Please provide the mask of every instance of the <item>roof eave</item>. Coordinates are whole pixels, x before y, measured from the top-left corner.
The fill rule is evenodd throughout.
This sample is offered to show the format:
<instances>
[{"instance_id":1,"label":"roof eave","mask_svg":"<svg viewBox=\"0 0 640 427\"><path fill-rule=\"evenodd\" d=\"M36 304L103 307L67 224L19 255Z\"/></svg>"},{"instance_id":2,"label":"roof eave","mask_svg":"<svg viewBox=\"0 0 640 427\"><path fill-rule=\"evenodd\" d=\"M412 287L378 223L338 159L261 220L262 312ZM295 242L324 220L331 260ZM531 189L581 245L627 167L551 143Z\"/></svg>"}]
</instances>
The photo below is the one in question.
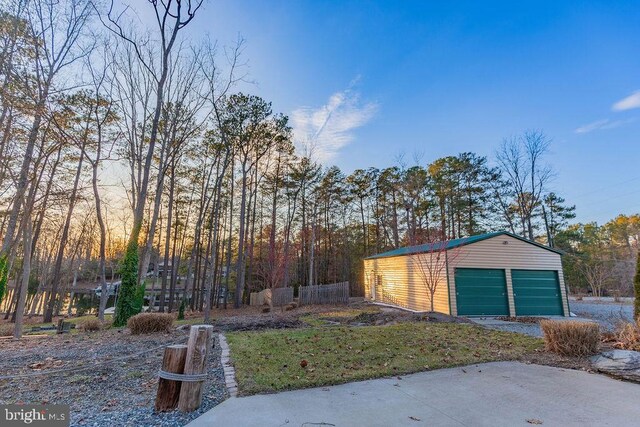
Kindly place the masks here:
<instances>
[{"instance_id":1,"label":"roof eave","mask_svg":"<svg viewBox=\"0 0 640 427\"><path fill-rule=\"evenodd\" d=\"M502 231L500 232L488 233L484 236L467 242L463 241L456 245L445 250L455 249L455 248L472 244L503 235L507 235L518 240L531 244L558 254L562 256L565 252L524 238L506 231ZM364 260L369 260L395 257L419 254L427 252L412 252L414 253L394 254L385 255L385 253L374 255L364 258Z\"/></svg>"}]
</instances>

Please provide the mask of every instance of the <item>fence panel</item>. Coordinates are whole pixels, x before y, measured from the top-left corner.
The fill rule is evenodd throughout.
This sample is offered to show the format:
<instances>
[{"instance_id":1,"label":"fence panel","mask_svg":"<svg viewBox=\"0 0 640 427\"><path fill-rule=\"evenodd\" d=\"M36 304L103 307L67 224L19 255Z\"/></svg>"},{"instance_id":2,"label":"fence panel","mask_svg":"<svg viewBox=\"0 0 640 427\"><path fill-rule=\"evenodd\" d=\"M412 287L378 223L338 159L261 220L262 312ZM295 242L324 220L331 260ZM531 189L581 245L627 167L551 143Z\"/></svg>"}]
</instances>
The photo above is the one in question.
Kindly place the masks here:
<instances>
[{"instance_id":1,"label":"fence panel","mask_svg":"<svg viewBox=\"0 0 640 427\"><path fill-rule=\"evenodd\" d=\"M281 306L286 305L293 302L293 287L285 287L283 288L276 288L270 289L270 305L275 306Z\"/></svg>"},{"instance_id":2,"label":"fence panel","mask_svg":"<svg viewBox=\"0 0 640 427\"><path fill-rule=\"evenodd\" d=\"M273 306L281 306L289 304L293 301L293 287L286 287L284 288L280 288L266 289L259 292L252 292L250 295L250 306L260 306L266 304Z\"/></svg>"},{"instance_id":3,"label":"fence panel","mask_svg":"<svg viewBox=\"0 0 640 427\"><path fill-rule=\"evenodd\" d=\"M347 304L349 300L350 293L349 282L342 282L338 283L325 285L303 286L299 287L299 305L320 304L338 304L342 303Z\"/></svg>"}]
</instances>

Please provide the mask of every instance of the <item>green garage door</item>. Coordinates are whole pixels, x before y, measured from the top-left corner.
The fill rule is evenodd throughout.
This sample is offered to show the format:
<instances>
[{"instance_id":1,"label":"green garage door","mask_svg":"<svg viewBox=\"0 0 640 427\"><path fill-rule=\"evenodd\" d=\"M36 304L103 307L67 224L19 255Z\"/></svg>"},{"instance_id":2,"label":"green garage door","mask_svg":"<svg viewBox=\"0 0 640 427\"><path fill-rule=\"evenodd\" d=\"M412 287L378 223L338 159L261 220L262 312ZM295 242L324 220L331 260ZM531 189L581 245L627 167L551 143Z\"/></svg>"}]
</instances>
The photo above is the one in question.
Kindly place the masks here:
<instances>
[{"instance_id":1,"label":"green garage door","mask_svg":"<svg viewBox=\"0 0 640 427\"><path fill-rule=\"evenodd\" d=\"M516 315L520 316L525 315L563 315L562 300L557 271L525 270L512 270L511 274L513 287Z\"/></svg>"},{"instance_id":2,"label":"green garage door","mask_svg":"<svg viewBox=\"0 0 640 427\"><path fill-rule=\"evenodd\" d=\"M455 283L457 307L457 314L463 316L465 315L470 316L479 315L494 316L509 315L509 311L505 275L505 271L498 269L485 269L455 268Z\"/></svg>"}]
</instances>

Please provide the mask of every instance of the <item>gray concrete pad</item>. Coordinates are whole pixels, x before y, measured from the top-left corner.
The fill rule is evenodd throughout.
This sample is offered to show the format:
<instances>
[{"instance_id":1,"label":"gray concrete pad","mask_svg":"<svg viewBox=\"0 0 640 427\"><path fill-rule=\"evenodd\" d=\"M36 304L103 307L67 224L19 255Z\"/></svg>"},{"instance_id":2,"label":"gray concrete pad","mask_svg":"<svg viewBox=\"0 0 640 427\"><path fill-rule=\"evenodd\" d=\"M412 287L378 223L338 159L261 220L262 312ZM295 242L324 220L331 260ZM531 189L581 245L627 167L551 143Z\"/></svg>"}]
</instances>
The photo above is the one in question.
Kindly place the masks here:
<instances>
[{"instance_id":1,"label":"gray concrete pad","mask_svg":"<svg viewBox=\"0 0 640 427\"><path fill-rule=\"evenodd\" d=\"M544 426L637 426L640 419L640 385L615 380L605 376L579 371L512 362L496 362L457 368L447 369L389 378L357 382L335 386L229 399L187 425L192 427L219 426L481 426L530 426L542 422Z\"/></svg>"}]
</instances>

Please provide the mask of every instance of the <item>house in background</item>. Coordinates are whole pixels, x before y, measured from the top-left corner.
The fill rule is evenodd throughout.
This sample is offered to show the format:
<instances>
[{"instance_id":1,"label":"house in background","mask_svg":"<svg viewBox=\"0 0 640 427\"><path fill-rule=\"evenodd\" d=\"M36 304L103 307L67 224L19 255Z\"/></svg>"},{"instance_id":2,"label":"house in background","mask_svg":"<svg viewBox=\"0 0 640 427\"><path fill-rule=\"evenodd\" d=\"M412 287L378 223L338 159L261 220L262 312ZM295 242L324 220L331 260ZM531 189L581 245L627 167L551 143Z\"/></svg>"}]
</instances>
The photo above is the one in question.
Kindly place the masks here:
<instances>
[{"instance_id":1,"label":"house in background","mask_svg":"<svg viewBox=\"0 0 640 427\"><path fill-rule=\"evenodd\" d=\"M431 295L433 295L433 311L458 316L525 316L550 315L569 316L569 310L561 260L561 252L507 232L495 232L442 242L401 248L368 257L364 261L365 297L372 301L393 305L417 311L431 311Z\"/></svg>"}]
</instances>

